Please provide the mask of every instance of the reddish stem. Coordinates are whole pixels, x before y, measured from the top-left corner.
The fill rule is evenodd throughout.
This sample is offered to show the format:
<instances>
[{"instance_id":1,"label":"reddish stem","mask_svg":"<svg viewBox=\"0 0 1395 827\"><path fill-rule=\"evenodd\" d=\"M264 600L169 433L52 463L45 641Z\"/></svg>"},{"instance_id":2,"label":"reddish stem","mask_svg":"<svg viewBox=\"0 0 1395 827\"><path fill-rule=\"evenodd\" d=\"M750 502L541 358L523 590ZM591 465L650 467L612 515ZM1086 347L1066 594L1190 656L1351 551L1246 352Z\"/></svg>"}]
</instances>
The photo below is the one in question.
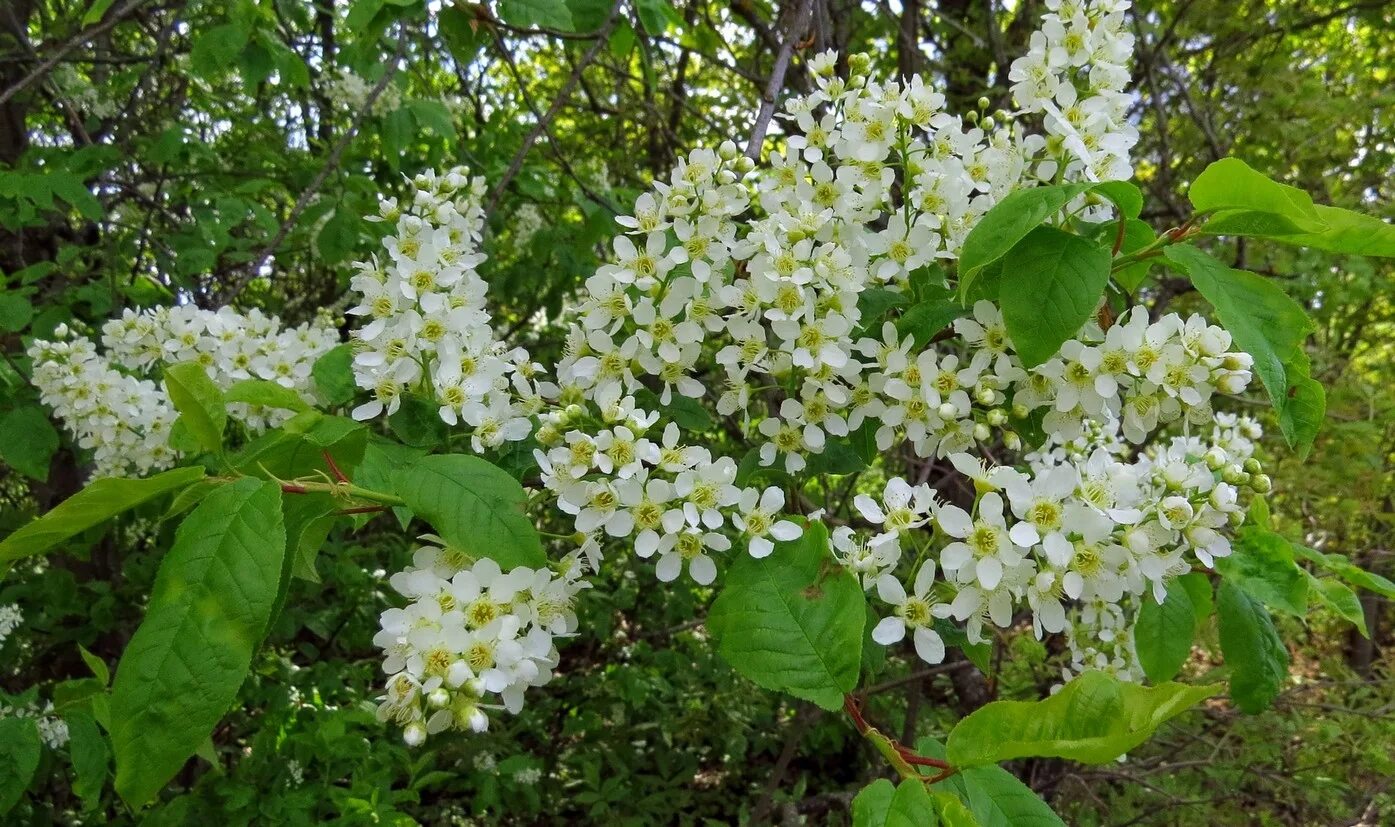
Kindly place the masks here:
<instances>
[{"instance_id":1,"label":"reddish stem","mask_svg":"<svg viewBox=\"0 0 1395 827\"><path fill-rule=\"evenodd\" d=\"M280 488L284 493L303 494L310 493L307 489L302 486L287 483L283 483Z\"/></svg>"},{"instance_id":2,"label":"reddish stem","mask_svg":"<svg viewBox=\"0 0 1395 827\"><path fill-rule=\"evenodd\" d=\"M330 470L338 482L345 483L350 482L349 478L341 470L328 450L324 450L322 454Z\"/></svg>"},{"instance_id":3,"label":"reddish stem","mask_svg":"<svg viewBox=\"0 0 1395 827\"><path fill-rule=\"evenodd\" d=\"M1116 236L1113 247L1112 256L1118 255L1126 236L1126 220L1122 214L1120 214Z\"/></svg>"}]
</instances>

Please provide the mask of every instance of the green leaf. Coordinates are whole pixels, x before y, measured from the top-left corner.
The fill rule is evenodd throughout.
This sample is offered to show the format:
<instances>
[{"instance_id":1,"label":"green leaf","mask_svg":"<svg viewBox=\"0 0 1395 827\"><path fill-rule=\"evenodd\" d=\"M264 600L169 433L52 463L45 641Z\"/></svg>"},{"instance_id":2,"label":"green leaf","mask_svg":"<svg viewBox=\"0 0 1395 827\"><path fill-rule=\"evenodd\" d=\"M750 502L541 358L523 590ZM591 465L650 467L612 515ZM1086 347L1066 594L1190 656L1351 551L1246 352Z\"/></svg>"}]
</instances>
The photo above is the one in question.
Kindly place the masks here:
<instances>
[{"instance_id":1,"label":"green leaf","mask_svg":"<svg viewBox=\"0 0 1395 827\"><path fill-rule=\"evenodd\" d=\"M105 686L110 683L110 675L109 670L105 662L80 644L77 644L81 658L93 673L94 676Z\"/></svg>"},{"instance_id":2,"label":"green leaf","mask_svg":"<svg viewBox=\"0 0 1395 827\"><path fill-rule=\"evenodd\" d=\"M893 788L891 782L885 779L880 779L861 791L853 802L853 827L929 827L938 823L936 808L924 783L916 780L905 780Z\"/></svg>"},{"instance_id":3,"label":"green leaf","mask_svg":"<svg viewBox=\"0 0 1395 827\"><path fill-rule=\"evenodd\" d=\"M1314 327L1304 309L1272 282L1252 273L1230 268L1198 249L1188 245L1172 245L1164 248L1164 255L1179 271L1188 275L1198 290L1213 306L1220 321L1232 335L1236 344L1254 358L1254 371L1260 378L1281 418L1281 425L1290 444L1305 456L1321 421L1324 402L1321 386L1309 378L1307 358L1302 349L1303 341Z\"/></svg>"},{"instance_id":4,"label":"green leaf","mask_svg":"<svg viewBox=\"0 0 1395 827\"><path fill-rule=\"evenodd\" d=\"M1242 210L1275 214L1288 219L1297 225L1315 231L1321 231L1325 227L1309 195L1300 189L1272 181L1236 158L1225 158L1211 164L1193 181L1188 191L1188 197L1197 212L1216 212Z\"/></svg>"},{"instance_id":5,"label":"green leaf","mask_svg":"<svg viewBox=\"0 0 1395 827\"><path fill-rule=\"evenodd\" d=\"M222 437L227 418L226 409L222 395L201 364L192 361L169 366L164 369L164 383L171 401L180 415L178 420L198 442L199 447L208 452L217 453L222 450Z\"/></svg>"},{"instance_id":6,"label":"green leaf","mask_svg":"<svg viewBox=\"0 0 1395 827\"><path fill-rule=\"evenodd\" d=\"M866 331L866 335L879 335L879 322L890 308L905 306L909 301L904 293L887 289L874 287L863 290L858 296L859 323L861 330Z\"/></svg>"},{"instance_id":7,"label":"green leaf","mask_svg":"<svg viewBox=\"0 0 1395 827\"><path fill-rule=\"evenodd\" d=\"M438 25L443 38L451 54L459 65L469 65L490 37L477 29L478 24L471 15L452 5L448 5L441 9L438 15Z\"/></svg>"},{"instance_id":8,"label":"green leaf","mask_svg":"<svg viewBox=\"0 0 1395 827\"><path fill-rule=\"evenodd\" d=\"M806 473L813 475L844 475L858 472L867 468L867 463L852 442L851 436L838 438L827 439L823 452L809 455Z\"/></svg>"},{"instance_id":9,"label":"green leaf","mask_svg":"<svg viewBox=\"0 0 1395 827\"><path fill-rule=\"evenodd\" d=\"M439 415L440 404L416 395L403 394L398 409L389 416L388 422L391 433L404 443L410 446L420 448L433 448L443 444L446 440L448 433L447 425Z\"/></svg>"},{"instance_id":10,"label":"green leaf","mask_svg":"<svg viewBox=\"0 0 1395 827\"><path fill-rule=\"evenodd\" d=\"M1219 213L1205 222L1201 229L1207 234L1216 235L1271 237L1300 234L1305 231L1290 218L1279 214L1249 210L1234 210Z\"/></svg>"},{"instance_id":11,"label":"green leaf","mask_svg":"<svg viewBox=\"0 0 1395 827\"><path fill-rule=\"evenodd\" d=\"M94 1L82 18L81 25L84 27L88 27L100 22L105 13L113 4L116 0L94 0Z\"/></svg>"},{"instance_id":12,"label":"green leaf","mask_svg":"<svg viewBox=\"0 0 1395 827\"><path fill-rule=\"evenodd\" d=\"M1182 575L1174 580L1173 584L1179 584L1187 591L1189 600L1193 608L1195 619L1196 629L1200 629L1210 617L1214 610L1213 593L1211 582L1206 574L1199 572L1195 572Z\"/></svg>"},{"instance_id":13,"label":"green leaf","mask_svg":"<svg viewBox=\"0 0 1395 827\"><path fill-rule=\"evenodd\" d=\"M120 659L111 693L112 738L116 761L116 790L130 807L138 807L151 799L172 778L233 703L270 618L279 585L286 545L278 484L245 478L209 494L182 523L157 575L146 616Z\"/></svg>"},{"instance_id":14,"label":"green leaf","mask_svg":"<svg viewBox=\"0 0 1395 827\"><path fill-rule=\"evenodd\" d=\"M27 297L16 293L9 292L0 295L0 332L18 332L28 326L34 315L33 305Z\"/></svg>"},{"instance_id":15,"label":"green leaf","mask_svg":"<svg viewBox=\"0 0 1395 827\"><path fill-rule=\"evenodd\" d=\"M246 26L240 23L229 23L206 29L197 34L190 55L191 66L198 75L205 78L213 78L221 75L234 65L237 58L249 41L250 31Z\"/></svg>"},{"instance_id":16,"label":"green leaf","mask_svg":"<svg viewBox=\"0 0 1395 827\"><path fill-rule=\"evenodd\" d=\"M182 488L202 478L206 472L201 468L178 468L144 479L108 478L98 479L44 515L17 530L0 543L0 564L6 564L23 557L43 552L99 523L156 497Z\"/></svg>"},{"instance_id":17,"label":"green leaf","mask_svg":"<svg viewBox=\"0 0 1395 827\"><path fill-rule=\"evenodd\" d=\"M1071 681L1055 695L1037 702L1001 701L990 703L961 720L948 736L947 759L956 767L970 767L1030 756L1061 757L1085 763L1109 762L1145 741L1163 723L1219 691L1220 685L1191 686L1168 682L1150 688L1123 682L1103 672L1089 671Z\"/></svg>"},{"instance_id":18,"label":"green leaf","mask_svg":"<svg viewBox=\"0 0 1395 827\"><path fill-rule=\"evenodd\" d=\"M961 299L966 296L970 285L984 268L1003 257L1021 240L1076 197L1090 189L1090 183L1076 183L1063 185L1038 187L1015 191L1005 197L990 209L966 236L959 259L959 279L958 288Z\"/></svg>"},{"instance_id":19,"label":"green leaf","mask_svg":"<svg viewBox=\"0 0 1395 827\"><path fill-rule=\"evenodd\" d=\"M980 827L980 823L962 800L955 794L942 791L932 792L938 816L945 827Z\"/></svg>"},{"instance_id":20,"label":"green leaf","mask_svg":"<svg viewBox=\"0 0 1395 827\"><path fill-rule=\"evenodd\" d=\"M766 689L786 692L830 710L841 708L844 695L857 686L866 613L864 593L854 576L830 562L827 528L817 522L807 525L801 539L777 544L773 554L760 560L739 554L727 573L727 585L712 605L706 623L718 639L718 653L739 672Z\"/></svg>"},{"instance_id":21,"label":"green leaf","mask_svg":"<svg viewBox=\"0 0 1395 827\"><path fill-rule=\"evenodd\" d=\"M1040 797L1007 770L996 766L981 766L964 769L959 774L965 799L976 824L982 827L1064 827L1064 822Z\"/></svg>"},{"instance_id":22,"label":"green leaf","mask_svg":"<svg viewBox=\"0 0 1395 827\"><path fill-rule=\"evenodd\" d=\"M30 405L12 410L0 419L0 434L5 435L0 441L0 459L17 471L39 481L47 481L51 459L59 445L59 436L42 409L37 406Z\"/></svg>"},{"instance_id":23,"label":"green leaf","mask_svg":"<svg viewBox=\"0 0 1395 827\"><path fill-rule=\"evenodd\" d=\"M65 715L69 735L68 748L76 778L72 786L73 791L83 802L85 811L93 809L100 803L101 793L106 781L110 754L106 741L92 716L84 711Z\"/></svg>"},{"instance_id":24,"label":"green leaf","mask_svg":"<svg viewBox=\"0 0 1395 827\"><path fill-rule=\"evenodd\" d=\"M1293 552L1299 557L1319 565L1357 587L1371 591L1389 599L1395 599L1395 583L1381 575L1370 572L1352 563L1344 556L1337 554L1327 554L1296 544L1291 544Z\"/></svg>"},{"instance_id":25,"label":"green leaf","mask_svg":"<svg viewBox=\"0 0 1395 827\"><path fill-rule=\"evenodd\" d=\"M1266 709L1278 694L1287 676L1289 657L1268 613L1262 605L1229 580L1223 580L1220 587L1218 602L1219 635L1222 653L1231 671L1230 694L1237 707L1246 713L1255 714Z\"/></svg>"},{"instance_id":26,"label":"green leaf","mask_svg":"<svg viewBox=\"0 0 1395 827\"><path fill-rule=\"evenodd\" d=\"M356 248L362 219L356 210L341 202L329 219L322 227L316 237L315 246L325 263L331 265L341 262Z\"/></svg>"},{"instance_id":27,"label":"green leaf","mask_svg":"<svg viewBox=\"0 0 1395 827\"><path fill-rule=\"evenodd\" d=\"M1157 237L1151 226L1144 222L1136 219L1129 219L1125 225L1125 237L1118 251L1120 255L1126 255L1137 251L1155 242ZM1147 259L1113 272L1112 278L1127 291L1134 291L1146 278L1153 263ZM1105 237L1112 249L1115 236L1107 233Z\"/></svg>"},{"instance_id":28,"label":"green leaf","mask_svg":"<svg viewBox=\"0 0 1395 827\"><path fill-rule=\"evenodd\" d=\"M41 756L42 744L35 719L26 717L0 717L0 766L5 768L0 774L0 815L7 813L17 804L34 777Z\"/></svg>"},{"instance_id":29,"label":"green leaf","mask_svg":"<svg viewBox=\"0 0 1395 827\"><path fill-rule=\"evenodd\" d=\"M1318 578L1306 572L1310 586L1310 593L1316 596L1320 602L1342 618L1353 624L1363 637L1370 638L1365 618L1364 608L1354 591L1338 580L1326 578Z\"/></svg>"},{"instance_id":30,"label":"green leaf","mask_svg":"<svg viewBox=\"0 0 1395 827\"><path fill-rule=\"evenodd\" d=\"M417 515L428 522L450 546L474 557L491 557L505 570L518 566L542 568L547 562L537 530L524 512L527 496L521 485L506 472L477 457L458 455L436 455L427 457L393 474L396 492Z\"/></svg>"},{"instance_id":31,"label":"green leaf","mask_svg":"<svg viewBox=\"0 0 1395 827\"><path fill-rule=\"evenodd\" d=\"M1148 678L1155 683L1172 679L1190 654L1197 624L1195 611L1188 590L1175 581L1169 586L1165 601L1161 605L1145 596L1138 615L1134 636L1139 662Z\"/></svg>"},{"instance_id":32,"label":"green leaf","mask_svg":"<svg viewBox=\"0 0 1395 827\"><path fill-rule=\"evenodd\" d=\"M1231 556L1215 558L1215 570L1225 578L1268 607L1300 617L1306 614L1308 584L1304 573L1296 564L1290 543L1279 534L1247 526L1239 531L1234 542Z\"/></svg>"},{"instance_id":33,"label":"green leaf","mask_svg":"<svg viewBox=\"0 0 1395 827\"><path fill-rule=\"evenodd\" d=\"M537 26L567 31L574 31L571 14L564 0L502 0L499 4L499 18L510 25L526 27Z\"/></svg>"},{"instance_id":34,"label":"green leaf","mask_svg":"<svg viewBox=\"0 0 1395 827\"><path fill-rule=\"evenodd\" d=\"M681 26L683 21L677 14L668 0L636 0L635 6L637 14L645 31L652 35L662 35L670 25Z\"/></svg>"},{"instance_id":35,"label":"green leaf","mask_svg":"<svg viewBox=\"0 0 1395 827\"><path fill-rule=\"evenodd\" d=\"M411 100L408 105L419 124L431 130L449 142L455 140L456 132L453 116L441 101L423 99Z\"/></svg>"},{"instance_id":36,"label":"green leaf","mask_svg":"<svg viewBox=\"0 0 1395 827\"><path fill-rule=\"evenodd\" d=\"M1050 227L1037 227L1010 251L1005 258L1000 293L1000 302L1006 326L1018 353L1027 367L1034 367L1053 357L1064 342L1075 336L1096 310L1110 276L1110 256L1108 251L1084 238Z\"/></svg>"},{"instance_id":37,"label":"green leaf","mask_svg":"<svg viewBox=\"0 0 1395 827\"><path fill-rule=\"evenodd\" d=\"M298 412L310 410L310 406L303 400L297 392L272 381L260 379L246 379L233 384L227 391L224 397L225 401L230 403L237 402L265 407L282 409Z\"/></svg>"},{"instance_id":38,"label":"green leaf","mask_svg":"<svg viewBox=\"0 0 1395 827\"><path fill-rule=\"evenodd\" d=\"M1127 220L1137 219L1141 213L1143 205L1143 195L1137 185L1127 181L1107 181L1092 185L1090 191L1094 194L1106 198L1115 204L1120 214Z\"/></svg>"},{"instance_id":39,"label":"green leaf","mask_svg":"<svg viewBox=\"0 0 1395 827\"><path fill-rule=\"evenodd\" d=\"M906 311L896 320L897 337L903 339L908 335L912 336L916 348L923 348L929 345L934 336L944 330L956 319L966 314L966 308L958 302L948 298L939 298L917 304ZM880 339L880 330L870 330L868 334Z\"/></svg>"},{"instance_id":40,"label":"green leaf","mask_svg":"<svg viewBox=\"0 0 1395 827\"><path fill-rule=\"evenodd\" d=\"M1274 240L1297 246L1347 254L1377 257L1395 257L1395 226L1378 218L1335 207L1316 205L1317 216L1327 227L1319 232L1276 236Z\"/></svg>"},{"instance_id":41,"label":"green leaf","mask_svg":"<svg viewBox=\"0 0 1395 827\"><path fill-rule=\"evenodd\" d=\"M353 353L351 346L347 343L339 345L322 355L312 366L312 375L318 392L329 406L341 406L346 405L353 400L356 390L352 369Z\"/></svg>"}]
</instances>

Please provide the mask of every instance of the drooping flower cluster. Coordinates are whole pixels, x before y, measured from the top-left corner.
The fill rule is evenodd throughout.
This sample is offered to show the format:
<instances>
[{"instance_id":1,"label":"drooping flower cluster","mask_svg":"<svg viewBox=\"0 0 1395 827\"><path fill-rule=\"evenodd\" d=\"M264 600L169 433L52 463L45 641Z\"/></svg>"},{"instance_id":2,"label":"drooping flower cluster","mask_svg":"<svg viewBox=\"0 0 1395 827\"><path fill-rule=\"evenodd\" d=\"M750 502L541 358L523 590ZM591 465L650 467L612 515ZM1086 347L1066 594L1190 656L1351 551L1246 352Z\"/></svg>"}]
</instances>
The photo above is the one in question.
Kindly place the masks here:
<instances>
[{"instance_id":1,"label":"drooping flower cluster","mask_svg":"<svg viewBox=\"0 0 1395 827\"><path fill-rule=\"evenodd\" d=\"M341 67L336 75L331 78L325 91L327 96L339 109L352 113L362 112L368 104L368 99L376 83L369 81L353 72L349 67ZM402 93L396 84L389 82L373 102L372 115L379 116L388 114L402 107Z\"/></svg>"},{"instance_id":2,"label":"drooping flower cluster","mask_svg":"<svg viewBox=\"0 0 1395 827\"><path fill-rule=\"evenodd\" d=\"M144 373L165 366L193 360L202 364L215 384L224 389L243 379L259 379L273 382L297 392L308 404L317 402L312 370L316 361L339 343L339 336L329 315L322 314L313 321L291 328L283 327L279 319L254 308L243 313L227 306L212 312L187 305L140 310L126 309L120 318L108 321L103 327L102 343L109 358L122 367ZM233 402L228 406L229 414L255 431L277 426L291 416L291 411Z\"/></svg>"},{"instance_id":3,"label":"drooping flower cluster","mask_svg":"<svg viewBox=\"0 0 1395 827\"><path fill-rule=\"evenodd\" d=\"M411 181L410 203L399 206L395 198L382 200L378 220L392 223L395 232L384 241L385 260L358 261L351 285L361 301L347 313L363 317L368 322L354 333L354 376L358 385L373 392L373 399L352 411L357 420L396 412L405 393L417 393L438 405L441 418L451 426L462 421L472 428L475 451L526 438L532 429L528 417L543 408L543 394L555 395L555 390L539 377L540 369L523 348L509 348L496 337L485 303L487 286L476 270L485 257L479 250L485 187L483 177L470 178L463 167L441 176L425 172Z\"/></svg>"},{"instance_id":4,"label":"drooping flower cluster","mask_svg":"<svg viewBox=\"0 0 1395 827\"><path fill-rule=\"evenodd\" d=\"M32 379L43 403L51 409L80 447L92 451L95 477L142 475L170 467L179 456L169 445L170 430L177 415L163 390L152 381L136 377L116 369L106 357L98 353L91 339L76 337L68 341L36 341L27 352L34 364Z\"/></svg>"},{"instance_id":5,"label":"drooping flower cluster","mask_svg":"<svg viewBox=\"0 0 1395 827\"><path fill-rule=\"evenodd\" d=\"M392 720L404 727L404 737L409 745L420 745L428 735L450 730L482 732L489 726L488 710L502 708L516 714L523 706L525 688L547 684L558 661L554 638L574 633L577 621L572 606L577 592L586 586L573 557L564 574L518 567L504 573L496 562L487 558L472 560L428 534L414 555L413 565L389 579L394 588L410 601L405 608L385 610L374 643L387 652L384 669L389 675L378 713L380 720Z\"/></svg>"},{"instance_id":6,"label":"drooping flower cluster","mask_svg":"<svg viewBox=\"0 0 1395 827\"><path fill-rule=\"evenodd\" d=\"M227 308L216 311L180 306L127 312L103 325L102 353L90 339L71 335L65 325L58 328L54 341L36 340L27 352L34 364L32 380L44 404L48 405L81 447L93 451L94 477L141 475L170 467L180 456L168 443L176 414L163 387L145 376L157 374L161 367L191 360L202 364L214 382L224 389L243 379L264 379L296 391L306 402L316 402L311 370L315 361L337 343L337 334L327 317L293 328L283 328L279 320L255 310L243 313ZM227 412L254 433L279 424L292 415L289 411L244 403L230 403Z\"/></svg>"}]
</instances>

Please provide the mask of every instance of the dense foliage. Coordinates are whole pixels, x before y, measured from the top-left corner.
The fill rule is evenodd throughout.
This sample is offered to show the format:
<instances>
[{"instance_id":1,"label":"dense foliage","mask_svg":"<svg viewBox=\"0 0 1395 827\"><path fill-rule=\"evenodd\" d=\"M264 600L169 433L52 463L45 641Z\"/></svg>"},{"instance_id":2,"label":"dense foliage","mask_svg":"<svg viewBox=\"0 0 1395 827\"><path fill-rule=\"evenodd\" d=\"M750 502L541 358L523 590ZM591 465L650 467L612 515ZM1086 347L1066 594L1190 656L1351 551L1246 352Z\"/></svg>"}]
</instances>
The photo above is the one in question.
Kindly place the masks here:
<instances>
[{"instance_id":1,"label":"dense foliage","mask_svg":"<svg viewBox=\"0 0 1395 827\"><path fill-rule=\"evenodd\" d=\"M935 824L1378 823L1389 816L1388 550L1392 527L1391 226L1387 3L919 3L499 0L498 4L16 1L0 21L0 474L0 814L17 823L769 823Z\"/></svg>"}]
</instances>

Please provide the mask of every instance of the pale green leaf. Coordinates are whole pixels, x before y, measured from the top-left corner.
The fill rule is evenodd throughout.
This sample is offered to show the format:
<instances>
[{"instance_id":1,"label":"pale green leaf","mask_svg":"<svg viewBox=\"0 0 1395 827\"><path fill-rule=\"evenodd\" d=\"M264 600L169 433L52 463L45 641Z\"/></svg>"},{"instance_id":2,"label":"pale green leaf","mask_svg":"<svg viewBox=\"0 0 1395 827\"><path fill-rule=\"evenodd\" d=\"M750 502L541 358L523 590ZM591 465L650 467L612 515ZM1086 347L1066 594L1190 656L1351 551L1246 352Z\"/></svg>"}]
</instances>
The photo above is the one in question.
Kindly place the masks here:
<instances>
[{"instance_id":1,"label":"pale green leaf","mask_svg":"<svg viewBox=\"0 0 1395 827\"><path fill-rule=\"evenodd\" d=\"M1218 600L1219 635L1222 653L1231 672L1230 695L1238 708L1253 715L1264 710L1278 694L1287 676L1289 655L1268 613L1260 603L1248 595L1236 585L1227 580L1221 583Z\"/></svg>"},{"instance_id":2,"label":"pale green leaf","mask_svg":"<svg viewBox=\"0 0 1395 827\"><path fill-rule=\"evenodd\" d=\"M416 515L427 521L450 546L471 556L492 558L505 570L518 566L542 568L547 562L537 530L524 512L527 496L520 483L503 470L477 457L461 455L437 455L426 457L393 474L395 491Z\"/></svg>"},{"instance_id":3,"label":"pale green leaf","mask_svg":"<svg viewBox=\"0 0 1395 827\"><path fill-rule=\"evenodd\" d=\"M1050 227L1038 227L1011 250L1005 258L999 297L1005 324L1018 354L1027 367L1034 367L1053 357L1065 341L1074 337L1096 310L1110 276L1110 256L1108 251L1084 238Z\"/></svg>"},{"instance_id":4,"label":"pale green leaf","mask_svg":"<svg viewBox=\"0 0 1395 827\"><path fill-rule=\"evenodd\" d=\"M227 419L225 403L221 392L209 377L204 367L198 363L190 361L165 367L163 374L165 387L171 402L179 414L179 421L197 441L200 448L214 454L222 449L222 437Z\"/></svg>"}]
</instances>

